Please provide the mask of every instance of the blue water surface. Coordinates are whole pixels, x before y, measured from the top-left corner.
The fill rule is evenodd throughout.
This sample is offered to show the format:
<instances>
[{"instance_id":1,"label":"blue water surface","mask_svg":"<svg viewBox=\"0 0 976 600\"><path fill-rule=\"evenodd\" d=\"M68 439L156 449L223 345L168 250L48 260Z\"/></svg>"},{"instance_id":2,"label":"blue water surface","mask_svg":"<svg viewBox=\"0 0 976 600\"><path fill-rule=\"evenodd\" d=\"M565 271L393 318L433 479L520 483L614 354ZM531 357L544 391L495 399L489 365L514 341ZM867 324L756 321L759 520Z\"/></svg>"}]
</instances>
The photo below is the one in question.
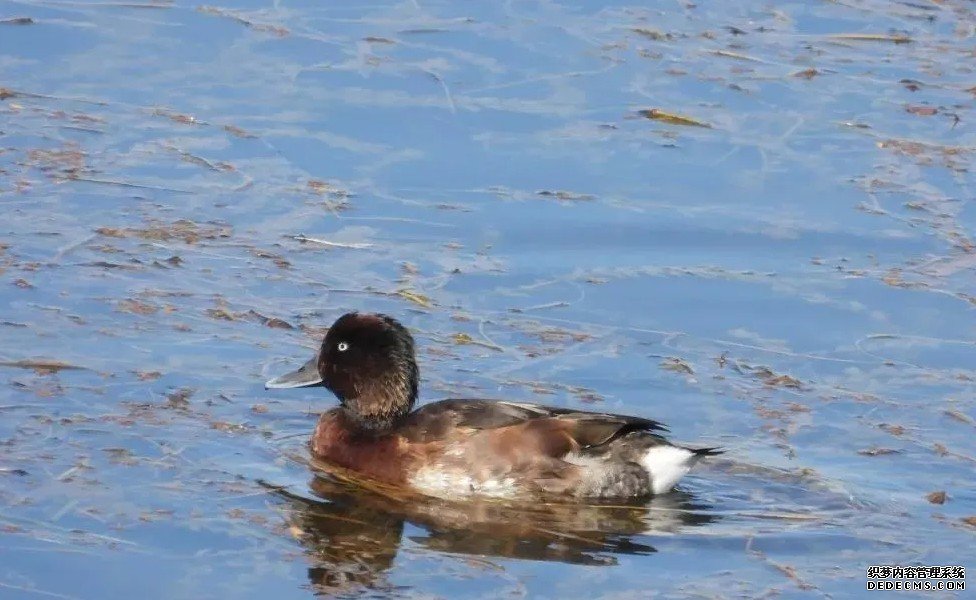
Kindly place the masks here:
<instances>
[{"instance_id":1,"label":"blue water surface","mask_svg":"<svg viewBox=\"0 0 976 600\"><path fill-rule=\"evenodd\" d=\"M973 7L968 1L541 3L230 1L221 3L16 0L0 5L0 361L0 597L81 599L382 597L441 598L849 597L864 594L868 565L969 565L976 527L976 250ZM335 402L320 390L265 392L262 381L306 360L335 317L351 309L389 312L411 328L419 342L424 402L451 395L494 397L646 416L667 423L677 441L728 449L684 480L677 492L637 506L460 506L384 493L310 472L305 442L318 414Z\"/></svg>"}]
</instances>

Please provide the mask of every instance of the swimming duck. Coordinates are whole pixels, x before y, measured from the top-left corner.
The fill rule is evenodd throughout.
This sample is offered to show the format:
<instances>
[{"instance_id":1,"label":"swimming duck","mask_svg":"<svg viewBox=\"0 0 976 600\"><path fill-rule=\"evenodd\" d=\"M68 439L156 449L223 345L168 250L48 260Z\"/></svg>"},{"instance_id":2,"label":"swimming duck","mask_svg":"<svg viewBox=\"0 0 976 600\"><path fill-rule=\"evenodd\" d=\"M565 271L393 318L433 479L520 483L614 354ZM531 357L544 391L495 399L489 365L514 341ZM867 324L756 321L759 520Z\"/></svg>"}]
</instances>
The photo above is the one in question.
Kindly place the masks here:
<instances>
[{"instance_id":1,"label":"swimming duck","mask_svg":"<svg viewBox=\"0 0 976 600\"><path fill-rule=\"evenodd\" d=\"M295 371L268 381L265 388L326 387L339 399L339 406L321 414L309 445L314 457L384 483L407 486L427 495L447 498L474 495L511 498L557 496L579 499L626 499L666 493L702 458L722 452L715 448L690 448L672 444L659 434L668 429L656 421L639 417L581 411L520 402L448 399L413 408L417 400L419 377L412 335L401 323L388 315L352 312L341 316L329 329L317 355Z\"/></svg>"}]
</instances>

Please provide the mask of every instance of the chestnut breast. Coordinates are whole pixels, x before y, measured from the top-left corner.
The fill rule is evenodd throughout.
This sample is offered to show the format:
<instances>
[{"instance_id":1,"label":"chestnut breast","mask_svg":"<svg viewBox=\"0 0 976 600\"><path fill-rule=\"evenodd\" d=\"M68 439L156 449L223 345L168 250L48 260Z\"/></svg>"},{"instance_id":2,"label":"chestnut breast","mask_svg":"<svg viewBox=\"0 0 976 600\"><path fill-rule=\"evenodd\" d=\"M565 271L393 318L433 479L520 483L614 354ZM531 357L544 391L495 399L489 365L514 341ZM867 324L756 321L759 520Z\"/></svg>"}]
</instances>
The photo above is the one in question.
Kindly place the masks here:
<instances>
[{"instance_id":1,"label":"chestnut breast","mask_svg":"<svg viewBox=\"0 0 976 600\"><path fill-rule=\"evenodd\" d=\"M417 453L403 437L395 433L388 433L376 435L361 432L352 423L340 407L324 413L320 418L310 442L311 449L314 455L326 461L351 470L359 472L371 478L392 483L405 483L409 471L415 468Z\"/></svg>"}]
</instances>

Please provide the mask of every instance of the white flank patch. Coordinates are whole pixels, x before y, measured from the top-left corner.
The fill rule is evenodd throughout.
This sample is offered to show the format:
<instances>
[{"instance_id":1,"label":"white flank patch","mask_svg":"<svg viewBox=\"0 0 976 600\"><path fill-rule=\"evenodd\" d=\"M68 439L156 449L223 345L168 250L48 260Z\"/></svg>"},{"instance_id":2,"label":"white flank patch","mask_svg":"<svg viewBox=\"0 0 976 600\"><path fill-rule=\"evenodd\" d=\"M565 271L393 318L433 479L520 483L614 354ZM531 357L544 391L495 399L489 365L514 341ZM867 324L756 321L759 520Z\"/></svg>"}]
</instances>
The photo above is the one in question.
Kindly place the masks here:
<instances>
[{"instance_id":1,"label":"white flank patch","mask_svg":"<svg viewBox=\"0 0 976 600\"><path fill-rule=\"evenodd\" d=\"M657 494L662 494L670 491L681 478L688 473L697 460L697 456L690 450L673 446L656 446L649 449L641 460L642 465L650 474L652 486L652 493Z\"/></svg>"},{"instance_id":2,"label":"white flank patch","mask_svg":"<svg viewBox=\"0 0 976 600\"><path fill-rule=\"evenodd\" d=\"M494 497L511 497L517 494L518 490L514 480L510 478L494 479L479 481L459 471L446 470L429 467L418 470L409 480L410 486L421 492L431 496L447 499L475 495Z\"/></svg>"}]
</instances>

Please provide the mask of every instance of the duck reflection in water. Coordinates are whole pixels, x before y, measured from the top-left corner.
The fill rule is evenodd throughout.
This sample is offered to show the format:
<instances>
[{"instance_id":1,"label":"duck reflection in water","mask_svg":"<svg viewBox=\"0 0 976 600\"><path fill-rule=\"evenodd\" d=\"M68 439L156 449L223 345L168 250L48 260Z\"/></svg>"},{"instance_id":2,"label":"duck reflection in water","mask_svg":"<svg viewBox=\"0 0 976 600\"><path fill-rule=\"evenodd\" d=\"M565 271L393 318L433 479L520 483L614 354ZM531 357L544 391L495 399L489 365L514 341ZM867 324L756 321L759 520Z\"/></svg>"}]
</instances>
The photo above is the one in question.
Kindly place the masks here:
<instances>
[{"instance_id":1,"label":"duck reflection in water","mask_svg":"<svg viewBox=\"0 0 976 600\"><path fill-rule=\"evenodd\" d=\"M385 576L394 563L407 523L422 532L409 538L409 542L427 549L456 554L475 555L489 560L494 557L561 562L597 566L615 566L618 555L649 554L657 551L645 542L644 534L674 533L686 527L708 524L717 519L707 505L696 502L691 494L678 490L640 502L570 503L512 502L495 499L452 501L428 497L400 488L384 486L358 477L354 472L313 461L313 468L319 471L309 484L316 497L306 497L283 490L275 491L286 503L288 523L312 562L307 574L315 592L328 595L366 589L382 590L392 588Z\"/></svg>"}]
</instances>

